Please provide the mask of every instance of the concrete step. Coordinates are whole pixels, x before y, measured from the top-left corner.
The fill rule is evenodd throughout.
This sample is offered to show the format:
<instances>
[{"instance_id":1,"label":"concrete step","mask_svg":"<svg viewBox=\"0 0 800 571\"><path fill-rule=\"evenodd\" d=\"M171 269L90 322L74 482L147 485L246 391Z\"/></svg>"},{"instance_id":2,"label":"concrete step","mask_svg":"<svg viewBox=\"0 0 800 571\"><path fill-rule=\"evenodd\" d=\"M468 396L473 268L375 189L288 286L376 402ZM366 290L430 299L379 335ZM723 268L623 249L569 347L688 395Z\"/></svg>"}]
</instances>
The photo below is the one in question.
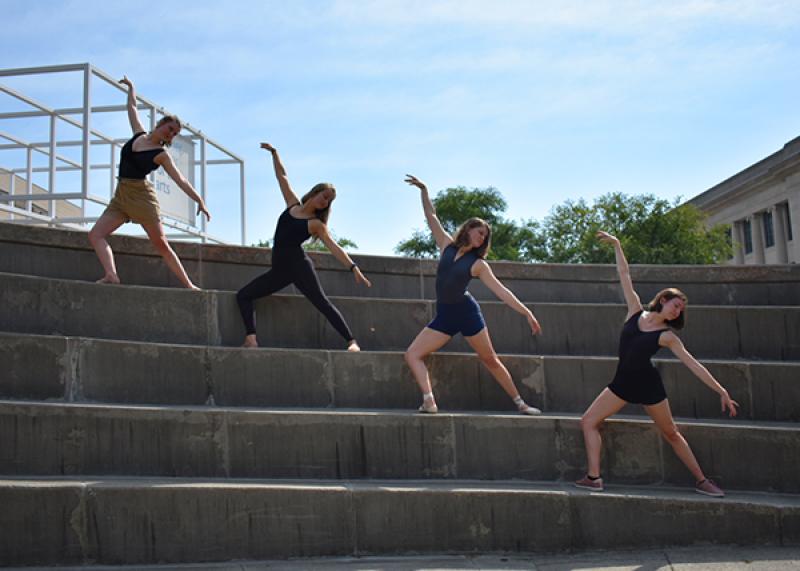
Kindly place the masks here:
<instances>
[{"instance_id":1,"label":"concrete step","mask_svg":"<svg viewBox=\"0 0 800 571\"><path fill-rule=\"evenodd\" d=\"M76 336L171 343L236 346L242 342L244 330L233 293L211 291L197 292L167 288L116 286L0 273L0 331ZM533 337L524 318L500 302L481 303L497 352L521 354L615 355L625 308L615 304L536 304L533 308L545 331L542 336ZM687 313L687 328L680 334L690 352L701 358L784 360L800 360L800 307L692 306ZM433 316L434 303L425 301L348 298L333 299L365 350L404 350ZM264 346L333 349L345 348L343 341L318 311L302 296L274 295L257 303L259 340ZM449 350L471 351L460 336L447 346Z\"/></svg>"},{"instance_id":2,"label":"concrete step","mask_svg":"<svg viewBox=\"0 0 800 571\"><path fill-rule=\"evenodd\" d=\"M126 404L156 404L324 408L328 407L412 409L419 405L419 393L401 352L362 352L286 349L241 349L0 333L0 398L70 402L100 402ZM603 357L503 355L503 359L525 400L548 412L582 413L613 376L617 359ZM706 361L706 365L741 405L739 419L800 422L800 362ZM473 354L435 353L427 361L441 410L477 410L514 411L514 405ZM719 398L677 360L657 360L675 416L721 419ZM621 412L642 415L642 407L629 406Z\"/></svg>"},{"instance_id":3,"label":"concrete step","mask_svg":"<svg viewBox=\"0 0 800 571\"><path fill-rule=\"evenodd\" d=\"M466 481L336 482L166 480L145 478L39 479L25 478L0 480L0 529L0 559L6 565L39 565L192 563L291 557L447 553L548 552L593 549L609 550L717 544L796 546L800 541L800 497L787 495L730 493L724 500L708 498L683 490L610 486L604 493L589 493L564 484Z\"/></svg>"},{"instance_id":4,"label":"concrete step","mask_svg":"<svg viewBox=\"0 0 800 571\"><path fill-rule=\"evenodd\" d=\"M544 415L536 418L519 415L449 413L432 416L385 410L309 410L89 405L0 401L0 475L129 475L229 478L319 478L342 479L376 478L573 480L585 471L585 452L577 415ZM792 424L683 420L677 422L707 474L725 488L800 493L797 467L800 463L800 427ZM615 417L606 424L602 472L607 481L619 483L693 485L691 476L657 432L653 424L641 418Z\"/></svg>"},{"instance_id":5,"label":"concrete step","mask_svg":"<svg viewBox=\"0 0 800 571\"><path fill-rule=\"evenodd\" d=\"M649 299L663 287L674 286L686 291L692 303L719 305L800 305L800 266L662 266L644 265L631 267L633 278L643 299ZM30 227L0 222L0 272L25 274L46 277L93 281L101 277L101 268L84 232ZM491 262L495 274L525 302L560 302L619 303L623 301L615 269L612 265L527 264ZM399 299L431 299L435 297L435 260L358 255L354 257L373 283L371 290L356 285L351 274L328 254L311 254L328 295L373 297ZM236 291L271 265L270 251L265 249L172 242L194 282L206 289ZM125 284L175 287L179 284L146 240L120 235L110 237L120 274ZM469 288L478 299L495 300L494 295L476 280Z\"/></svg>"}]
</instances>

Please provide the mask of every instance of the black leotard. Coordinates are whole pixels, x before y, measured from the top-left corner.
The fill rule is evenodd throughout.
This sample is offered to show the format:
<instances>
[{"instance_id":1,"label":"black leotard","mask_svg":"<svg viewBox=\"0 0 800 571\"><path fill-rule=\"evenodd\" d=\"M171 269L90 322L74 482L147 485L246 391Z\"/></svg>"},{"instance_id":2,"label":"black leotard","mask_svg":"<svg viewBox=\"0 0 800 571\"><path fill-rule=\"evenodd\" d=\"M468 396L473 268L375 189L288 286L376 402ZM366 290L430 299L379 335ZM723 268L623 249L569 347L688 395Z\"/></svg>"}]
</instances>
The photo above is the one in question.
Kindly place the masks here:
<instances>
[{"instance_id":1,"label":"black leotard","mask_svg":"<svg viewBox=\"0 0 800 571\"><path fill-rule=\"evenodd\" d=\"M276 229L272 254L272 269L251 281L237 293L237 299L248 336L256 333L254 309L253 304L256 299L267 296L293 283L326 318L342 337L348 342L354 338L352 333L338 309L332 304L324 293L311 261L302 248L302 244L311 236L308 230L309 219L299 219L289 214L293 204L280 215Z\"/></svg>"},{"instance_id":2,"label":"black leotard","mask_svg":"<svg viewBox=\"0 0 800 571\"><path fill-rule=\"evenodd\" d=\"M639 311L626 321L621 332L619 348L619 360L615 376L612 383L607 386L612 392L624 400L633 403L649 405L657 404L666 398L666 393L659 372L651 363L651 357L660 349L659 340L661 334L669 328L652 331L641 331L638 325L638 321L643 311Z\"/></svg>"},{"instance_id":3,"label":"black leotard","mask_svg":"<svg viewBox=\"0 0 800 571\"><path fill-rule=\"evenodd\" d=\"M133 143L136 139L145 134L144 132L138 132L122 147L119 169L119 178L137 179L141 180L146 178L149 173L157 169L160 166L154 162L154 158L161 153L166 151L164 148L160 148L137 151L133 151Z\"/></svg>"},{"instance_id":4,"label":"black leotard","mask_svg":"<svg viewBox=\"0 0 800 571\"><path fill-rule=\"evenodd\" d=\"M467 285L472 280L471 270L472 266L479 258L473 249L464 254L458 260L454 259L459 250L454 244L450 244L443 251L437 268L436 291L438 303L459 303L464 301L465 297L469 295L466 291Z\"/></svg>"}]
</instances>

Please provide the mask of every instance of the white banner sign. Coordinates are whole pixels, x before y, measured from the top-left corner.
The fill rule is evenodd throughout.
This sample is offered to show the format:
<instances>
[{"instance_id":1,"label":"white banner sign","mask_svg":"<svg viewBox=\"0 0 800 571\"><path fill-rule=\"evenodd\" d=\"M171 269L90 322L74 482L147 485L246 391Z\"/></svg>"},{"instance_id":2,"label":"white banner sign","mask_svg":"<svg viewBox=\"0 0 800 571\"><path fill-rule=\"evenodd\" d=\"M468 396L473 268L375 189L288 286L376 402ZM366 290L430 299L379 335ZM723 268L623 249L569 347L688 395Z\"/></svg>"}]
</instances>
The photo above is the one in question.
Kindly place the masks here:
<instances>
[{"instance_id":1,"label":"white banner sign","mask_svg":"<svg viewBox=\"0 0 800 571\"><path fill-rule=\"evenodd\" d=\"M196 215L195 202L181 190L175 181L162 168L155 170L153 183L156 190L162 214L194 226L196 222ZM167 149L175 164L178 169L194 187L194 143L190 137L178 135L172 140L172 146Z\"/></svg>"}]
</instances>

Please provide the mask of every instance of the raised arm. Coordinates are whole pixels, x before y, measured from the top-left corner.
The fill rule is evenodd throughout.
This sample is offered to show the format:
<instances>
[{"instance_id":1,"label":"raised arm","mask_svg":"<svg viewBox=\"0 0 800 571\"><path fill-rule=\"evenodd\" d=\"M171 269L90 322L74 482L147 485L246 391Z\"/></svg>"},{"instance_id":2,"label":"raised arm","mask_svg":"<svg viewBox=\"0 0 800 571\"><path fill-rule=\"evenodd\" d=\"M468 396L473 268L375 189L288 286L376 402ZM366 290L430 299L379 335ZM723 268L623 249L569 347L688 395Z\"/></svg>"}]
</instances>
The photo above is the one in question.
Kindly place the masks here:
<instances>
[{"instance_id":1,"label":"raised arm","mask_svg":"<svg viewBox=\"0 0 800 571\"><path fill-rule=\"evenodd\" d=\"M448 234L441 224L436 214L435 209L430 199L426 185L422 181L411 175L406 175L405 182L420 189L423 208L426 220L438 247L440 251L453 242L453 238Z\"/></svg>"},{"instance_id":2,"label":"raised arm","mask_svg":"<svg viewBox=\"0 0 800 571\"><path fill-rule=\"evenodd\" d=\"M127 102L127 111L130 125L134 134L146 131L139 119L134 86L132 82L125 76L118 82L128 87Z\"/></svg>"},{"instance_id":3,"label":"raised arm","mask_svg":"<svg viewBox=\"0 0 800 571\"><path fill-rule=\"evenodd\" d=\"M527 320L534 335L541 333L541 327L534 315L526 306L519 301L517 297L496 278L487 262L483 260L478 260L473 264L472 271L473 276L477 277L502 301L517 312L523 315Z\"/></svg>"},{"instance_id":4,"label":"raised arm","mask_svg":"<svg viewBox=\"0 0 800 571\"><path fill-rule=\"evenodd\" d=\"M261 143L261 147L271 153L276 176L287 207L300 203L300 200L293 191L289 183L286 171L281 161L277 151L270 143Z\"/></svg>"},{"instance_id":5,"label":"raised arm","mask_svg":"<svg viewBox=\"0 0 800 571\"><path fill-rule=\"evenodd\" d=\"M694 374L705 384L719 394L721 403L722 412L728 412L731 417L736 416L737 412L738 403L731 399L727 391L713 376L713 375L686 350L680 338L671 331L668 331L661 334L659 338L659 344L669 348L676 357Z\"/></svg>"},{"instance_id":6,"label":"raised arm","mask_svg":"<svg viewBox=\"0 0 800 571\"><path fill-rule=\"evenodd\" d=\"M357 265L332 237L329 232L326 225L318 219L314 219L309 222L309 230L312 235L320 239L325 245L334 257L353 272L356 282L365 284L367 287L371 287L371 282L366 278Z\"/></svg>"},{"instance_id":7,"label":"raised arm","mask_svg":"<svg viewBox=\"0 0 800 571\"><path fill-rule=\"evenodd\" d=\"M182 174L177 167L167 151L160 153L154 158L154 162L162 166L167 173L177 184L181 189L184 192L198 204L197 214L203 213L210 222L211 217L201 196L195 190L186 178Z\"/></svg>"},{"instance_id":8,"label":"raised arm","mask_svg":"<svg viewBox=\"0 0 800 571\"><path fill-rule=\"evenodd\" d=\"M602 242L612 244L614 248L617 270L622 288L628 311L626 319L642 309L641 301L632 284L628 263L625 257L619 240L615 237L603 231L598 231L596 235Z\"/></svg>"}]
</instances>

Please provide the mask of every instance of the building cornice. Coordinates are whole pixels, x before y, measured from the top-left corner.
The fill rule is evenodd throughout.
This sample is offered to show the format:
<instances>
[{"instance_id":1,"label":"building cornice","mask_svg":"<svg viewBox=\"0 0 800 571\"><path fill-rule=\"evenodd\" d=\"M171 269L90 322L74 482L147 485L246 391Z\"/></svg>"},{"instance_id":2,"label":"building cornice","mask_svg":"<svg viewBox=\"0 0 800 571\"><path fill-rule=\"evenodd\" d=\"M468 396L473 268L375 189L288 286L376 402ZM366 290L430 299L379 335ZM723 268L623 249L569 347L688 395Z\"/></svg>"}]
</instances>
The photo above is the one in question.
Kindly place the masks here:
<instances>
[{"instance_id":1,"label":"building cornice","mask_svg":"<svg viewBox=\"0 0 800 571\"><path fill-rule=\"evenodd\" d=\"M687 204L691 204L705 211L718 208L728 202L739 198L743 195L757 190L766 185L785 178L793 173L800 173L800 136L785 144L783 148L687 201Z\"/></svg>"}]
</instances>

